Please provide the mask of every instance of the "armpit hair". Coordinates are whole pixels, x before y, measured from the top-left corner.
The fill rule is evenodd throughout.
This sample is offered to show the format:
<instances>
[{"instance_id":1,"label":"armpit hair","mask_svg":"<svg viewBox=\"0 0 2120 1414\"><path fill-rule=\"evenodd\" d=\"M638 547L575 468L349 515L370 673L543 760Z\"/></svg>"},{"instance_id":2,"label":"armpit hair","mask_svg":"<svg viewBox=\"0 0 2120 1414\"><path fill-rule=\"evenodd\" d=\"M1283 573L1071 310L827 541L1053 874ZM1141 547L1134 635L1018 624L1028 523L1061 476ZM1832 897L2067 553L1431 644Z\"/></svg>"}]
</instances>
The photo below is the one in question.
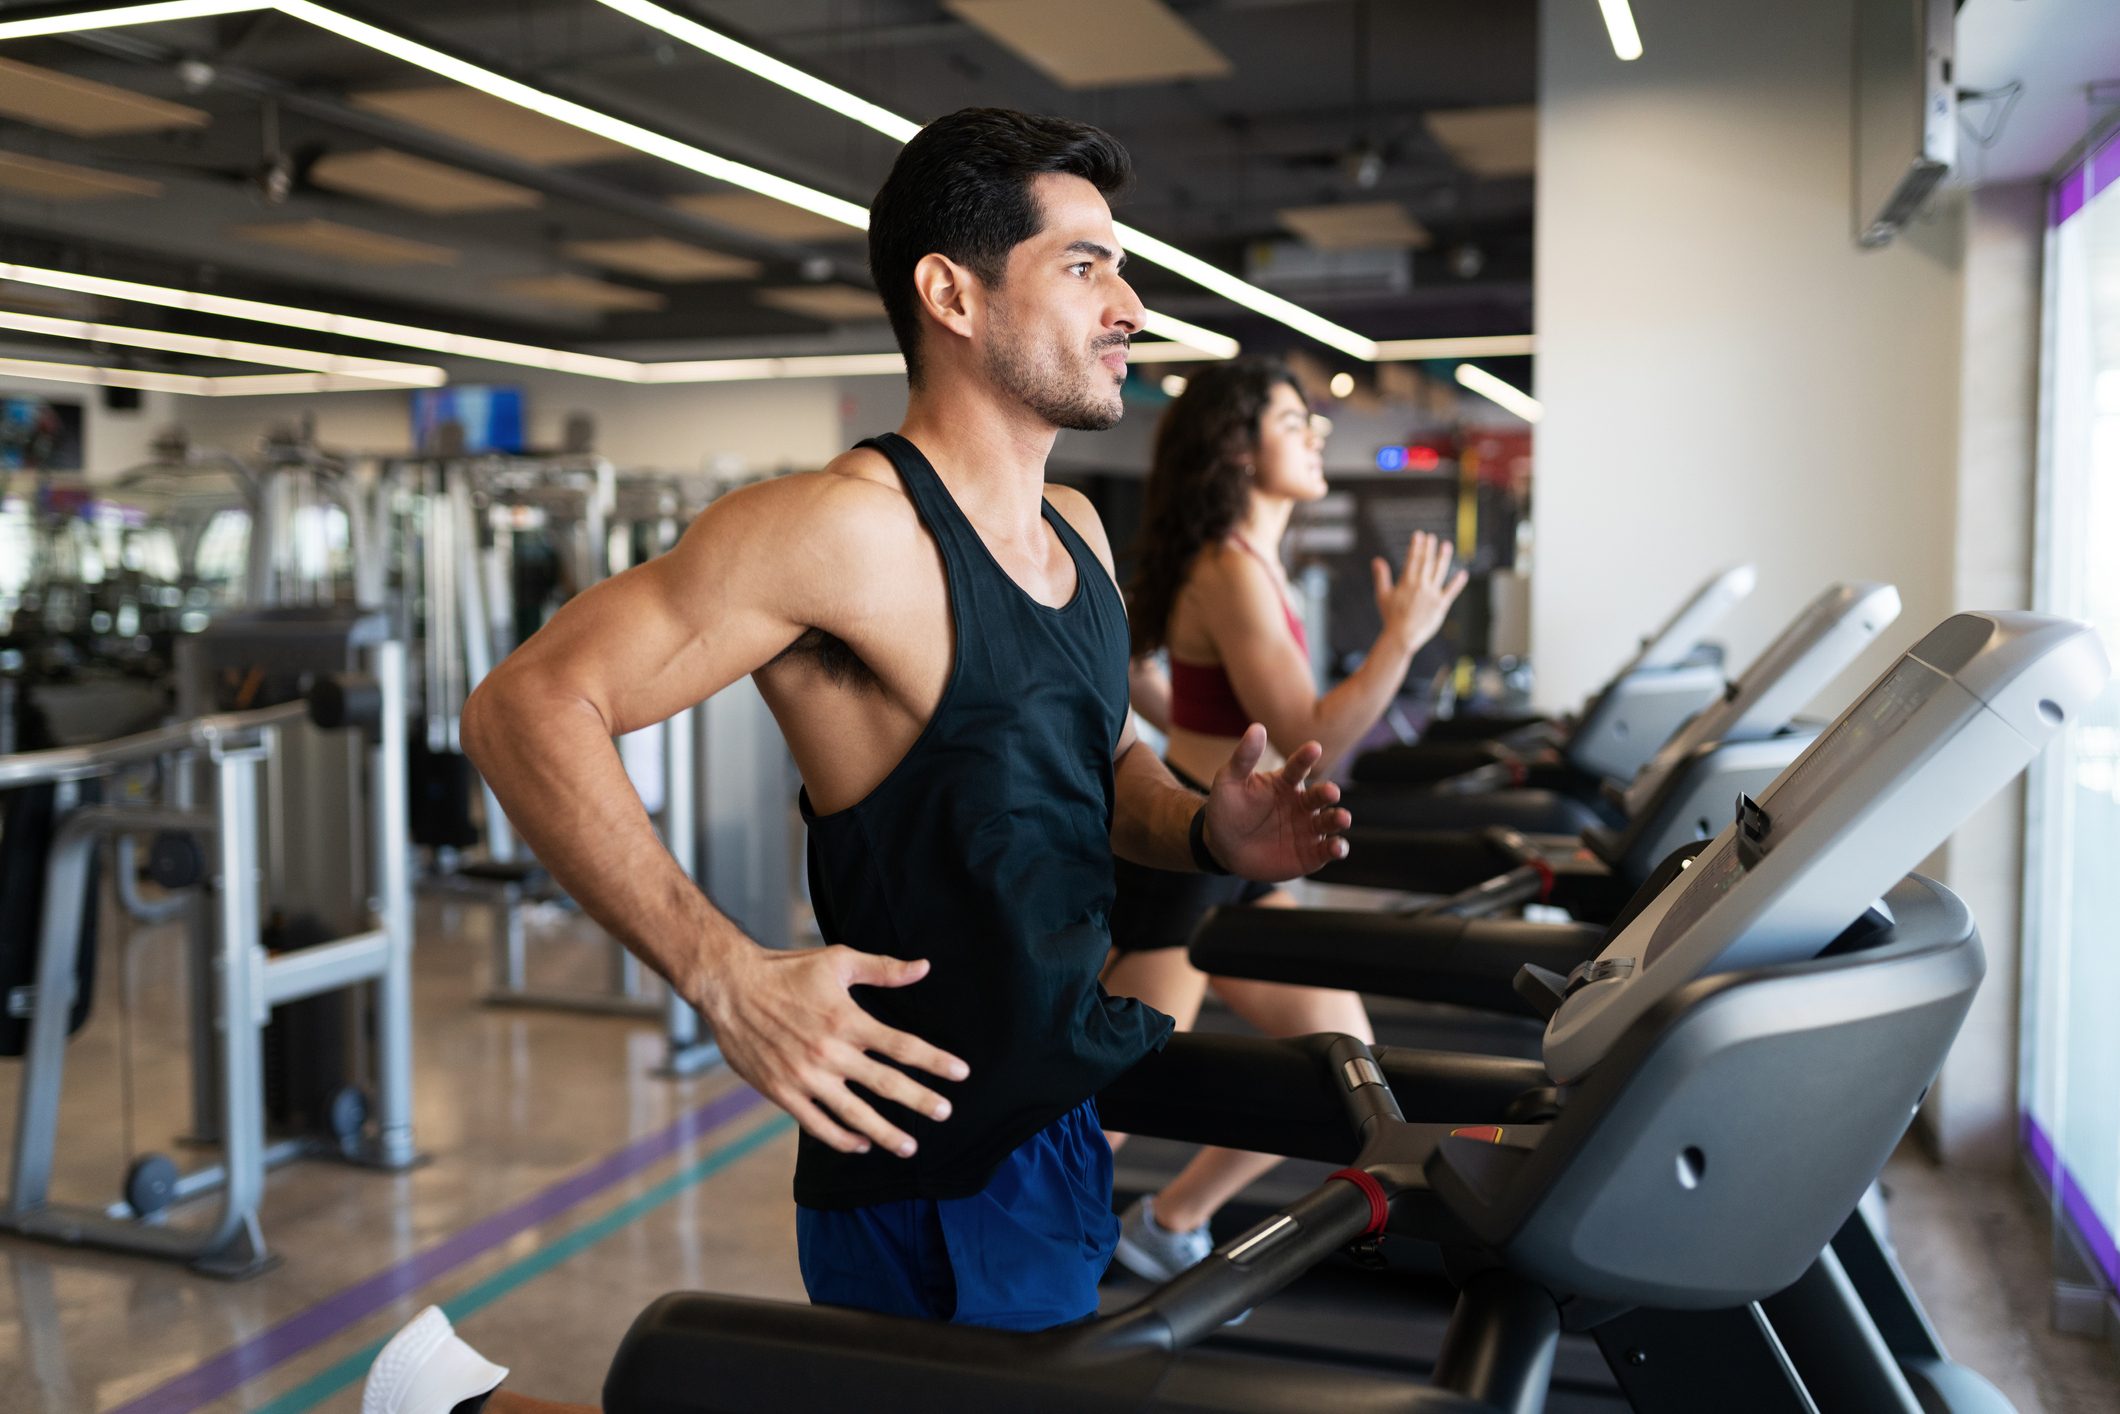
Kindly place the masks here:
<instances>
[{"instance_id":1,"label":"armpit hair","mask_svg":"<svg viewBox=\"0 0 2120 1414\"><path fill-rule=\"evenodd\" d=\"M880 686L880 681L864 660L840 638L819 628L810 627L774 658L776 662L791 659L805 660L831 682L849 688L872 689Z\"/></svg>"}]
</instances>

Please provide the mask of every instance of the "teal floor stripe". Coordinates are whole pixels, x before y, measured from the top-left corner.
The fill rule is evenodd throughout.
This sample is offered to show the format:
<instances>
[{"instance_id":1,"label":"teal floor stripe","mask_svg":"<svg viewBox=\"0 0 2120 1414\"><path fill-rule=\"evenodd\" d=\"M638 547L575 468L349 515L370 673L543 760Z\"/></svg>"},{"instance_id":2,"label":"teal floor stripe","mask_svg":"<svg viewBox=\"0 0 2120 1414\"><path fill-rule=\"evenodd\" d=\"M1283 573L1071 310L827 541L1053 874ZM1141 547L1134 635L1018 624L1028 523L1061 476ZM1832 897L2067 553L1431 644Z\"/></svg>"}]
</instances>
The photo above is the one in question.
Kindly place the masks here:
<instances>
[{"instance_id":1,"label":"teal floor stripe","mask_svg":"<svg viewBox=\"0 0 2120 1414\"><path fill-rule=\"evenodd\" d=\"M441 1305L452 1322L461 1321L497 1301L524 1284L634 1222L681 1193L792 1129L795 1122L783 1113L748 1134L710 1152L642 1194L614 1208L610 1212L497 1271ZM303 1414L363 1378L385 1341L379 1341L351 1355L260 1407L254 1414ZM506 1352L490 1352L505 1362Z\"/></svg>"}]
</instances>

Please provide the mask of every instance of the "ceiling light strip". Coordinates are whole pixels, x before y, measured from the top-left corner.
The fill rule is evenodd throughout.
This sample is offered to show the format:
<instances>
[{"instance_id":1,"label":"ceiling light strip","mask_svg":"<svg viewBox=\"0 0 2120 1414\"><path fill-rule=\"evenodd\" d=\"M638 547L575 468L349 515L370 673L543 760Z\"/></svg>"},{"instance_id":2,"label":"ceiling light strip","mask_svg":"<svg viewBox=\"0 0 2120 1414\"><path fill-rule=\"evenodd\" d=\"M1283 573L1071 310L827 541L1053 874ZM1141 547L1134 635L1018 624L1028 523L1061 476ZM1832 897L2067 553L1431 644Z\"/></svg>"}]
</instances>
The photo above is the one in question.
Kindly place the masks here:
<instances>
[{"instance_id":1,"label":"ceiling light strip","mask_svg":"<svg viewBox=\"0 0 2120 1414\"><path fill-rule=\"evenodd\" d=\"M340 373L307 373L202 376L61 362L0 357L0 374L26 380L127 388L185 396L252 396L274 394L308 394L347 391L369 391L412 384L387 384L374 378Z\"/></svg>"},{"instance_id":2,"label":"ceiling light strip","mask_svg":"<svg viewBox=\"0 0 2120 1414\"><path fill-rule=\"evenodd\" d=\"M158 3L11 22L0 21L0 39L212 14L271 8L470 88L715 179L759 193L863 231L867 229L866 208L724 157L504 77L477 65L308 0L274 0L270 5L246 0L162 0ZM413 329L407 326L299 311L311 318L337 321L329 328L314 322L291 325L443 352L602 377L629 377L614 366L625 362ZM1150 237L1127 237L1146 257L1256 310L1320 337L1313 329L1274 312L1281 307L1322 329L1359 341L1359 337ZM1233 357L1238 347L1235 341L1181 321L1165 319L1166 328L1190 330L1186 340L1213 357ZM729 40L731 48L767 62L744 66L778 83L800 72ZM1212 278L1190 273L1169 257L1176 255ZM709 35L713 33L671 14L669 20ZM1368 355L1328 337L1324 341L1360 356ZM392 335L360 332L359 326L397 331ZM97 24L77 27L71 21L93 17ZM211 312L204 303L183 306ZM200 295L191 297L201 301L223 298ZM918 127L896 119L910 132ZM817 87L840 93L819 81ZM289 322L283 316L266 322ZM1167 252L1158 257L1149 247ZM425 338L405 337L417 331Z\"/></svg>"},{"instance_id":3,"label":"ceiling light strip","mask_svg":"<svg viewBox=\"0 0 2120 1414\"><path fill-rule=\"evenodd\" d=\"M920 125L740 42L648 0L600 0L606 6L811 101L861 123L903 144L919 131Z\"/></svg>"},{"instance_id":4,"label":"ceiling light strip","mask_svg":"<svg viewBox=\"0 0 2120 1414\"><path fill-rule=\"evenodd\" d=\"M1235 358L1240 351L1240 344L1234 339L1155 311L1146 311L1143 326L1144 331L1190 347L1217 359Z\"/></svg>"},{"instance_id":5,"label":"ceiling light strip","mask_svg":"<svg viewBox=\"0 0 2120 1414\"><path fill-rule=\"evenodd\" d=\"M318 372L334 373L408 386L442 386L448 380L445 371L434 366L360 359L308 350L30 314L0 311L0 328L57 338L151 349Z\"/></svg>"},{"instance_id":6,"label":"ceiling light strip","mask_svg":"<svg viewBox=\"0 0 2120 1414\"><path fill-rule=\"evenodd\" d=\"M1376 342L1247 282L1161 240L1122 223L1115 223L1115 228L1131 254L1153 262L1233 302L1294 329L1326 345L1363 360L1373 360Z\"/></svg>"},{"instance_id":7,"label":"ceiling light strip","mask_svg":"<svg viewBox=\"0 0 2120 1414\"><path fill-rule=\"evenodd\" d=\"M648 0L598 0L602 4L865 125L900 142L908 141L920 126ZM1163 242L1122 224L1116 228L1132 253L1237 303L1355 357L1370 359L1374 342Z\"/></svg>"},{"instance_id":8,"label":"ceiling light strip","mask_svg":"<svg viewBox=\"0 0 2120 1414\"><path fill-rule=\"evenodd\" d=\"M0 40L58 35L112 28L250 12L274 8L273 0L156 0L158 2L61 13L0 22Z\"/></svg>"},{"instance_id":9,"label":"ceiling light strip","mask_svg":"<svg viewBox=\"0 0 2120 1414\"><path fill-rule=\"evenodd\" d=\"M1532 396L1473 364L1464 363L1457 366L1454 375L1458 383L1530 423L1538 423L1543 417L1542 404Z\"/></svg>"},{"instance_id":10,"label":"ceiling light strip","mask_svg":"<svg viewBox=\"0 0 2120 1414\"><path fill-rule=\"evenodd\" d=\"M275 8L293 17L507 102L713 178L757 192L864 231L868 214L864 207L538 89L309 0L276 0Z\"/></svg>"},{"instance_id":11,"label":"ceiling light strip","mask_svg":"<svg viewBox=\"0 0 2120 1414\"><path fill-rule=\"evenodd\" d=\"M1615 54L1621 61L1631 61L1641 58L1643 47L1628 0L1598 0Z\"/></svg>"},{"instance_id":12,"label":"ceiling light strip","mask_svg":"<svg viewBox=\"0 0 2120 1414\"><path fill-rule=\"evenodd\" d=\"M636 381L636 362L571 352L277 304L0 262L0 279L203 313L478 359L629 382Z\"/></svg>"},{"instance_id":13,"label":"ceiling light strip","mask_svg":"<svg viewBox=\"0 0 2120 1414\"><path fill-rule=\"evenodd\" d=\"M1536 337L1531 334L1396 340L1379 342L1377 361L1408 361L1523 356L1536 354Z\"/></svg>"}]
</instances>

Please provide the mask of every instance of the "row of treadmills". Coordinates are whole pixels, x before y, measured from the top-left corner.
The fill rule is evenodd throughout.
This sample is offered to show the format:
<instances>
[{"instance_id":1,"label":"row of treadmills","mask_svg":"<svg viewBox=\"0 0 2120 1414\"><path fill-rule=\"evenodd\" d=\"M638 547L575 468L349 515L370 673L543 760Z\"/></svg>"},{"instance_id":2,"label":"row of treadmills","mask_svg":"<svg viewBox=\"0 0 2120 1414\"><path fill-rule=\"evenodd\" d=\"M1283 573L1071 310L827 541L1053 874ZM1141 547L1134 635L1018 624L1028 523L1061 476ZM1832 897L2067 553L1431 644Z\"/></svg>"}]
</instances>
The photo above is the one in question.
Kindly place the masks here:
<instances>
[{"instance_id":1,"label":"row of treadmills","mask_svg":"<svg viewBox=\"0 0 2120 1414\"><path fill-rule=\"evenodd\" d=\"M1834 585L1732 681L1700 646L1709 625L1752 587L1745 569L1712 581L1572 720L1463 726L1364 758L1352 773L1353 848L1331 881L1393 891L1383 909L1227 910L1209 916L1190 945L1195 964L1218 975L1356 988L1370 1001L1380 1040L1182 1035L1099 1097L1105 1124L1137 1136L1121 1154L1120 1187L1155 1187L1195 1144L1290 1155L1251 1195L1208 1260L1160 1287L1115 1281L1096 1320L1027 1335L709 1294L667 1295L640 1315L609 1369L603 1396L609 1414L716 1414L720 1411L1408 1411L1474 1414L1630 1410L1653 1414L1960 1414L2012 1408L1988 1381L1950 1360L1896 1264L1875 1182L1958 1034L1985 970L1975 921L1948 888L1910 871L2101 692L2110 674L2103 646L2085 625L2021 612L1962 613L1936 625L1822 730L1794 717L1898 616L1889 585ZM1530 904L1565 910L1569 922L1525 921Z\"/></svg>"}]
</instances>

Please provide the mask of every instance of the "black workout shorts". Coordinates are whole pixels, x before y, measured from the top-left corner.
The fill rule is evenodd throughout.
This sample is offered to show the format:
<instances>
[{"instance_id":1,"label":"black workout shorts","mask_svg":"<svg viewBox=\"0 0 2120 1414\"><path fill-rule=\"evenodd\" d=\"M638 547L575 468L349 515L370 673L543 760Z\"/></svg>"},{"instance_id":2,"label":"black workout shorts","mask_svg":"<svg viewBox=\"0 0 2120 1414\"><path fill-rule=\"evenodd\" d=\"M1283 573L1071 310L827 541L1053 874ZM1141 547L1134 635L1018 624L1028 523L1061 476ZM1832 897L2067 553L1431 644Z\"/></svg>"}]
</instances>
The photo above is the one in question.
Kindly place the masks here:
<instances>
[{"instance_id":1,"label":"black workout shorts","mask_svg":"<svg viewBox=\"0 0 2120 1414\"><path fill-rule=\"evenodd\" d=\"M1115 858L1116 897L1109 921L1112 946L1120 952L1136 952L1186 946L1203 916L1214 907L1251 904L1273 892L1279 886L1237 877L1159 870ZM1172 774L1187 787L1205 794L1206 787L1172 766Z\"/></svg>"}]
</instances>

